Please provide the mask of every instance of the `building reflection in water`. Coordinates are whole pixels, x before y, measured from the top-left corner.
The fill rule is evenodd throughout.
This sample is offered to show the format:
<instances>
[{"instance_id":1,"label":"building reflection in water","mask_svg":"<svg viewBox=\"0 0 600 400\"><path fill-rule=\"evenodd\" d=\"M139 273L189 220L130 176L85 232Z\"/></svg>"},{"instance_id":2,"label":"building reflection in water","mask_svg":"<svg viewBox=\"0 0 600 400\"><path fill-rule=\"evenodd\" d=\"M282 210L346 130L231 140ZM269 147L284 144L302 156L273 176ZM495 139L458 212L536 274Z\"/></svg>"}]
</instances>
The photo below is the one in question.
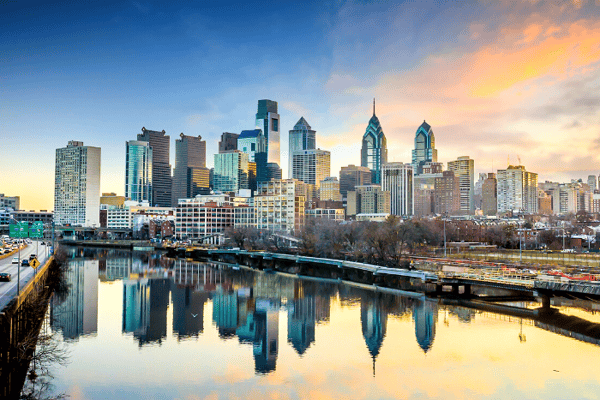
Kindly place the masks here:
<instances>
[{"instance_id":1,"label":"building reflection in water","mask_svg":"<svg viewBox=\"0 0 600 400\"><path fill-rule=\"evenodd\" d=\"M97 332L98 311L98 269L99 264L97 260L91 260L75 259L69 261L69 267L64 274L64 278L69 289L66 297L62 298L55 296L51 302L51 325L53 329L61 331L64 338L70 340L77 340L80 336L94 334Z\"/></svg>"},{"instance_id":2,"label":"building reflection in water","mask_svg":"<svg viewBox=\"0 0 600 400\"><path fill-rule=\"evenodd\" d=\"M203 332L204 307L205 303L208 299L208 293L197 291L191 286L180 286L172 283L171 293L173 306L173 330L179 340L191 337L196 337Z\"/></svg>"},{"instance_id":3,"label":"building reflection in water","mask_svg":"<svg viewBox=\"0 0 600 400\"><path fill-rule=\"evenodd\" d=\"M167 330L167 311L169 303L170 280L163 278L141 278L136 280L130 279L123 281L123 332L128 333L133 333L134 337L139 341L140 346L147 343L157 342L161 343L166 336Z\"/></svg>"},{"instance_id":4,"label":"building reflection in water","mask_svg":"<svg viewBox=\"0 0 600 400\"><path fill-rule=\"evenodd\" d=\"M415 333L417 341L422 350L426 353L431 349L435 336L437 319L438 317L438 306L436 302L427 300L422 300L415 303L413 310L413 318L415 326Z\"/></svg>"},{"instance_id":5,"label":"building reflection in water","mask_svg":"<svg viewBox=\"0 0 600 400\"><path fill-rule=\"evenodd\" d=\"M373 375L375 375L375 365L376 359L380 352L381 347L386 334L388 314L384 307L381 297L374 295L361 299L361 320L362 332L368 349L373 361Z\"/></svg>"},{"instance_id":6,"label":"building reflection in water","mask_svg":"<svg viewBox=\"0 0 600 400\"><path fill-rule=\"evenodd\" d=\"M298 354L302 356L315 340L315 328L318 323L329 319L330 307L330 297L328 293L317 294L317 286L312 282L294 281L294 298L287 301L288 317L288 342L291 344Z\"/></svg>"}]
</instances>

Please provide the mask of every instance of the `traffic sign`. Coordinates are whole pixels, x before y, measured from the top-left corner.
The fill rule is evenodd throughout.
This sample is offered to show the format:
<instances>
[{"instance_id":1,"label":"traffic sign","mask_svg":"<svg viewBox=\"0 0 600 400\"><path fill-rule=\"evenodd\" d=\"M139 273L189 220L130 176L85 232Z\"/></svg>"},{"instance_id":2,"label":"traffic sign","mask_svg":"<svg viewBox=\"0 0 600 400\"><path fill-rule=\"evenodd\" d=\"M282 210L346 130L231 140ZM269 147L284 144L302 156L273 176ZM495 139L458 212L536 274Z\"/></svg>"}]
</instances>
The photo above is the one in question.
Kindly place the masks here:
<instances>
[{"instance_id":1,"label":"traffic sign","mask_svg":"<svg viewBox=\"0 0 600 400\"><path fill-rule=\"evenodd\" d=\"M40 262L36 259L38 258L35 258L30 262L30 266L35 269L40 265Z\"/></svg>"},{"instance_id":2,"label":"traffic sign","mask_svg":"<svg viewBox=\"0 0 600 400\"><path fill-rule=\"evenodd\" d=\"M42 238L43 236L43 230L44 230L43 226L43 222L39 221L37 221L33 223L29 230L29 237L32 238Z\"/></svg>"},{"instance_id":3,"label":"traffic sign","mask_svg":"<svg viewBox=\"0 0 600 400\"><path fill-rule=\"evenodd\" d=\"M9 227L9 236L13 238L27 238L28 236L29 231L29 227L27 222L20 222L16 224L10 224Z\"/></svg>"}]
</instances>

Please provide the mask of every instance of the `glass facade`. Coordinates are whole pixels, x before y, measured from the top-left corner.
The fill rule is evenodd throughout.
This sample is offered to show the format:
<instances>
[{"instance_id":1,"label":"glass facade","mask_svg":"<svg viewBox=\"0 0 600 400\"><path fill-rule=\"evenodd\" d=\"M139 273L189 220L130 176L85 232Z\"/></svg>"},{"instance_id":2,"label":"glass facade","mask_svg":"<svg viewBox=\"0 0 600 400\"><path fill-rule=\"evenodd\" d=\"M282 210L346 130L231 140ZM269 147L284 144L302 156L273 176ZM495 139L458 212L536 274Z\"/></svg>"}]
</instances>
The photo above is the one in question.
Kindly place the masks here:
<instances>
[{"instance_id":1,"label":"glass facade","mask_svg":"<svg viewBox=\"0 0 600 400\"><path fill-rule=\"evenodd\" d=\"M249 184L248 178L249 172L249 159L248 154L235 150L214 155L214 190L224 192L236 192L240 189L249 189Z\"/></svg>"},{"instance_id":2,"label":"glass facade","mask_svg":"<svg viewBox=\"0 0 600 400\"><path fill-rule=\"evenodd\" d=\"M373 115L370 120L362 141L361 162L361 166L369 168L372 174L372 183L377 184L381 184L381 168L383 164L387 163L387 143L386 138L379 121L375 113L375 101L374 104Z\"/></svg>"},{"instance_id":3,"label":"glass facade","mask_svg":"<svg viewBox=\"0 0 600 400\"><path fill-rule=\"evenodd\" d=\"M152 181L153 170L152 172L153 149L147 141L128 141L126 144L126 166L125 189L125 196L136 202L147 202L151 205L153 204Z\"/></svg>"},{"instance_id":4,"label":"glass facade","mask_svg":"<svg viewBox=\"0 0 600 400\"><path fill-rule=\"evenodd\" d=\"M423 173L423 165L428 162L437 162L437 151L435 148L435 137L431 126L424 121L417 130L415 137L415 147L412 153L412 163L415 174L419 174Z\"/></svg>"}]
</instances>

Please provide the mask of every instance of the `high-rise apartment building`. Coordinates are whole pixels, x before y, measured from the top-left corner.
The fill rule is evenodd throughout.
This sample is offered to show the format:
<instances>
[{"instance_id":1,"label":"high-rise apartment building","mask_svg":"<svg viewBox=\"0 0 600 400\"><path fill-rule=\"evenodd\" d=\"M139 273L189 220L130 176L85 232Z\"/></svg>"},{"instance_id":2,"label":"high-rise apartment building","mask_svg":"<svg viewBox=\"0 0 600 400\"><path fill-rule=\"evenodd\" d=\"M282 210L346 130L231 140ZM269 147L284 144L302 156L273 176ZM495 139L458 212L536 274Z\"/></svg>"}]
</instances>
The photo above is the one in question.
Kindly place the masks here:
<instances>
[{"instance_id":1,"label":"high-rise apartment building","mask_svg":"<svg viewBox=\"0 0 600 400\"><path fill-rule=\"evenodd\" d=\"M598 178L594 175L589 175L587 179L587 183L589 187L591 192L594 193L597 189L598 191Z\"/></svg>"},{"instance_id":2,"label":"high-rise apartment building","mask_svg":"<svg viewBox=\"0 0 600 400\"><path fill-rule=\"evenodd\" d=\"M319 149L296 151L292 156L293 163L292 172L292 177L308 184L314 185L317 190L319 189L321 181L330 176L330 153L331 152Z\"/></svg>"},{"instance_id":3,"label":"high-rise apartment building","mask_svg":"<svg viewBox=\"0 0 600 400\"><path fill-rule=\"evenodd\" d=\"M224 192L237 192L241 189L249 189L249 155L238 150L232 150L227 152L219 153L214 155L214 190Z\"/></svg>"},{"instance_id":4,"label":"high-rise apartment building","mask_svg":"<svg viewBox=\"0 0 600 400\"><path fill-rule=\"evenodd\" d=\"M390 192L390 201L391 199L390 210L391 214L402 216L410 216L414 214L414 203L413 169L412 165L399 162L387 163L382 166L382 190Z\"/></svg>"},{"instance_id":5,"label":"high-rise apartment building","mask_svg":"<svg viewBox=\"0 0 600 400\"><path fill-rule=\"evenodd\" d=\"M139 203L146 202L151 206L153 203L152 193L153 183L152 168L153 150L147 141L126 141L126 158L125 181L125 196L131 200Z\"/></svg>"},{"instance_id":6,"label":"high-rise apartment building","mask_svg":"<svg viewBox=\"0 0 600 400\"><path fill-rule=\"evenodd\" d=\"M454 161L448 162L448 170L452 170L459 179L460 187L460 206L459 210L461 214L474 214L474 203L473 199L474 191L474 161L467 156L463 156Z\"/></svg>"},{"instance_id":7,"label":"high-rise apartment building","mask_svg":"<svg viewBox=\"0 0 600 400\"><path fill-rule=\"evenodd\" d=\"M67 224L89 226L99 226L100 175L101 157L101 149L98 147L84 146L82 141L69 141L67 147L56 149L55 170L54 219L56 223L60 225Z\"/></svg>"},{"instance_id":8,"label":"high-rise apartment building","mask_svg":"<svg viewBox=\"0 0 600 400\"><path fill-rule=\"evenodd\" d=\"M361 166L369 168L371 170L372 176L371 182L374 184L381 184L381 169L383 164L387 163L387 143L386 138L379 121L375 113L375 99L373 105L373 115L368 125L362 141L361 160Z\"/></svg>"},{"instance_id":9,"label":"high-rise apartment building","mask_svg":"<svg viewBox=\"0 0 600 400\"><path fill-rule=\"evenodd\" d=\"M356 186L369 185L372 183L372 176L371 171L369 168L361 166L349 165L341 168L340 173L340 192L343 198L346 198L348 191L353 191Z\"/></svg>"},{"instance_id":10,"label":"high-rise apartment building","mask_svg":"<svg viewBox=\"0 0 600 400\"><path fill-rule=\"evenodd\" d=\"M423 165L427 162L437 162L437 149L435 149L435 136L430 125L424 121L417 130L415 136L414 144L415 148L412 152L412 163L415 174L419 174L423 173Z\"/></svg>"},{"instance_id":11,"label":"high-rise apartment building","mask_svg":"<svg viewBox=\"0 0 600 400\"><path fill-rule=\"evenodd\" d=\"M429 172L413 176L414 196L413 195L414 211L414 215L421 217L431 215L434 213L434 207L435 201L434 202L435 187L435 178L442 177L441 167L434 169L428 169L427 171L440 171L435 173ZM424 167L423 171L425 171Z\"/></svg>"},{"instance_id":12,"label":"high-rise apartment building","mask_svg":"<svg viewBox=\"0 0 600 400\"><path fill-rule=\"evenodd\" d=\"M340 183L336 177L328 177L321 181L319 191L319 201L333 201L342 202L342 197L340 191Z\"/></svg>"},{"instance_id":13,"label":"high-rise apartment building","mask_svg":"<svg viewBox=\"0 0 600 400\"><path fill-rule=\"evenodd\" d=\"M497 214L497 181L495 173L488 173L486 178L483 182L481 189L482 205L481 210L484 215L492 216Z\"/></svg>"},{"instance_id":14,"label":"high-rise apartment building","mask_svg":"<svg viewBox=\"0 0 600 400\"><path fill-rule=\"evenodd\" d=\"M258 101L258 108L256 116L256 127L262 130L266 140L266 144L268 163L274 163L280 166L280 117L278 113L278 105L276 101L264 99Z\"/></svg>"},{"instance_id":15,"label":"high-rise apartment building","mask_svg":"<svg viewBox=\"0 0 600 400\"><path fill-rule=\"evenodd\" d=\"M509 165L507 169L497 171L497 207L498 213L503 213L512 211L533 214L537 213L538 201L538 197L537 192L538 188L537 179L537 174L526 171L524 166L515 166Z\"/></svg>"},{"instance_id":16,"label":"high-rise apartment building","mask_svg":"<svg viewBox=\"0 0 600 400\"><path fill-rule=\"evenodd\" d=\"M391 210L391 199L390 192L382 189L380 185L364 185L360 186L356 186L354 191L349 191L347 195L347 216L351 217L360 214L389 214Z\"/></svg>"},{"instance_id":17,"label":"high-rise apartment building","mask_svg":"<svg viewBox=\"0 0 600 400\"><path fill-rule=\"evenodd\" d=\"M311 127L302 116L295 125L293 129L289 131L289 151L288 155L289 161L289 167L288 174L292 179L293 163L293 159L292 155L296 152L299 151L316 149L316 131L311 129Z\"/></svg>"},{"instance_id":18,"label":"high-rise apartment building","mask_svg":"<svg viewBox=\"0 0 600 400\"><path fill-rule=\"evenodd\" d=\"M219 147L218 149L219 153L225 152L238 149L238 144L239 134L227 132L223 132L221 136L221 140L219 142Z\"/></svg>"},{"instance_id":19,"label":"high-rise apartment building","mask_svg":"<svg viewBox=\"0 0 600 400\"><path fill-rule=\"evenodd\" d=\"M305 188L305 184L294 179L289 179L285 180L274 180L258 183L257 193L254 198L254 204L256 216L256 228L260 230L289 232L293 232L301 229L304 225L306 196L302 193Z\"/></svg>"},{"instance_id":20,"label":"high-rise apartment building","mask_svg":"<svg viewBox=\"0 0 600 400\"><path fill-rule=\"evenodd\" d=\"M434 189L434 210L436 214L441 214L454 215L458 213L460 209L460 183L459 178L455 175L454 171L449 170L442 173L441 176L435 178Z\"/></svg>"},{"instance_id":21,"label":"high-rise apartment building","mask_svg":"<svg viewBox=\"0 0 600 400\"><path fill-rule=\"evenodd\" d=\"M0 194L0 209L5 209L9 208L15 210L19 210L20 208L20 197L18 196L5 196L4 194Z\"/></svg>"},{"instance_id":22,"label":"high-rise apartment building","mask_svg":"<svg viewBox=\"0 0 600 400\"><path fill-rule=\"evenodd\" d=\"M186 198L192 198L200 194L207 194L210 192L209 181L210 170L206 167L206 141L203 141L201 136L188 136L181 133L179 139L175 141L175 148L176 152L175 161L175 167L173 173L172 204L177 205L179 199Z\"/></svg>"},{"instance_id":23,"label":"high-rise apartment building","mask_svg":"<svg viewBox=\"0 0 600 400\"><path fill-rule=\"evenodd\" d=\"M156 131L148 130L143 127L142 133L137 135L137 140L148 142L152 150L152 205L163 207L170 207L172 198L172 183L170 159L170 136L165 135L165 131Z\"/></svg>"}]
</instances>

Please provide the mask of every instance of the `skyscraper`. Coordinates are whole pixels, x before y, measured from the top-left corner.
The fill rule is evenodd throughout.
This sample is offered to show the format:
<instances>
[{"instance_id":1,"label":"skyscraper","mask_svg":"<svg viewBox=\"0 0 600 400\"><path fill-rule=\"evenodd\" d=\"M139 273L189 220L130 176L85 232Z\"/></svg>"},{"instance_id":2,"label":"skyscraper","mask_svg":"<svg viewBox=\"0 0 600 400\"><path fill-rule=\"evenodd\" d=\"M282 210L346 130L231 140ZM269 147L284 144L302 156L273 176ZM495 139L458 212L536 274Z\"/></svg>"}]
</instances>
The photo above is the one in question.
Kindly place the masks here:
<instances>
[{"instance_id":1,"label":"skyscraper","mask_svg":"<svg viewBox=\"0 0 600 400\"><path fill-rule=\"evenodd\" d=\"M248 154L250 163L256 163L256 168L255 175L256 181L261 182L269 180L267 177L268 175L267 164L266 139L261 129L255 129L253 130L246 130L242 131L237 140L238 146L237 144L238 149L244 153Z\"/></svg>"},{"instance_id":2,"label":"skyscraper","mask_svg":"<svg viewBox=\"0 0 600 400\"><path fill-rule=\"evenodd\" d=\"M208 194L210 190L209 187L209 170L206 166L206 142L202 140L202 136L187 136L181 133L180 138L175 142L176 152L175 166L173 174L172 201L172 205L177 205L179 198L192 198L199 194Z\"/></svg>"},{"instance_id":3,"label":"skyscraper","mask_svg":"<svg viewBox=\"0 0 600 400\"><path fill-rule=\"evenodd\" d=\"M220 153L232 150L237 150L238 148L237 142L240 135L238 134L227 132L223 132L221 136L221 140L219 142L219 153Z\"/></svg>"},{"instance_id":4,"label":"skyscraper","mask_svg":"<svg viewBox=\"0 0 600 400\"><path fill-rule=\"evenodd\" d=\"M389 191L391 200L390 209L392 215L409 216L414 214L413 173L412 165L398 162L384 164L382 170L382 187L383 191Z\"/></svg>"},{"instance_id":5,"label":"skyscraper","mask_svg":"<svg viewBox=\"0 0 600 400\"><path fill-rule=\"evenodd\" d=\"M361 160L361 166L369 168L372 174L372 184L381 184L381 166L387 162L387 145L386 138L379 121L375 113L375 99L373 102L373 115L370 120L362 141Z\"/></svg>"},{"instance_id":6,"label":"skyscraper","mask_svg":"<svg viewBox=\"0 0 600 400\"><path fill-rule=\"evenodd\" d=\"M330 153L331 152L319 149L298 151L292 154L293 161L292 174L292 179L297 179L305 183L313 185L318 189L320 186L321 181L330 176Z\"/></svg>"},{"instance_id":7,"label":"skyscraper","mask_svg":"<svg viewBox=\"0 0 600 400\"><path fill-rule=\"evenodd\" d=\"M126 141L126 159L125 182L125 197L139 203L146 202L152 206L152 165L153 151L148 142L142 141Z\"/></svg>"},{"instance_id":8,"label":"skyscraper","mask_svg":"<svg viewBox=\"0 0 600 400\"><path fill-rule=\"evenodd\" d=\"M484 215L497 215L497 181L495 173L488 173L487 177L484 181L482 187L482 211Z\"/></svg>"},{"instance_id":9,"label":"skyscraper","mask_svg":"<svg viewBox=\"0 0 600 400\"><path fill-rule=\"evenodd\" d=\"M343 198L346 198L348 191L353 191L356 186L367 185L371 184L372 175L370 170L366 167L361 166L349 165L341 168L340 173L340 192Z\"/></svg>"},{"instance_id":10,"label":"skyscraper","mask_svg":"<svg viewBox=\"0 0 600 400\"><path fill-rule=\"evenodd\" d=\"M423 173L422 169L425 162L437 162L437 151L435 148L435 137L431 126L424 121L419 127L416 132L414 143L415 143L415 147L412 153L412 163L415 174L419 174Z\"/></svg>"},{"instance_id":11,"label":"skyscraper","mask_svg":"<svg viewBox=\"0 0 600 400\"><path fill-rule=\"evenodd\" d=\"M497 209L498 213L510 212L511 211L531 213L532 214L537 213L538 200L537 199L537 173L527 172L524 166L515 166L509 165L507 169L497 171Z\"/></svg>"},{"instance_id":12,"label":"skyscraper","mask_svg":"<svg viewBox=\"0 0 600 400\"><path fill-rule=\"evenodd\" d=\"M214 190L225 192L236 192L240 190L249 188L248 176L249 172L249 155L238 150L233 150L222 153L214 154Z\"/></svg>"},{"instance_id":13,"label":"skyscraper","mask_svg":"<svg viewBox=\"0 0 600 400\"><path fill-rule=\"evenodd\" d=\"M474 210L474 203L473 199L474 191L474 161L467 156L463 156L454 161L448 162L448 170L453 171L455 175L459 178L460 198L460 204L459 211L463 214L473 214Z\"/></svg>"},{"instance_id":14,"label":"skyscraper","mask_svg":"<svg viewBox=\"0 0 600 400\"><path fill-rule=\"evenodd\" d=\"M255 126L263 131L267 144L268 163L276 163L279 167L280 163L280 117L278 113L278 105L276 101L266 100L258 100L258 110L256 116L256 124Z\"/></svg>"},{"instance_id":15,"label":"skyscraper","mask_svg":"<svg viewBox=\"0 0 600 400\"><path fill-rule=\"evenodd\" d=\"M75 141L69 141L67 147L56 149L55 169L54 220L58 225L75 224L86 226L99 226L100 177L101 155L101 149L97 147L83 146L83 142Z\"/></svg>"},{"instance_id":16,"label":"skyscraper","mask_svg":"<svg viewBox=\"0 0 600 400\"><path fill-rule=\"evenodd\" d=\"M163 207L170 207L172 198L172 184L170 158L170 136L165 135L165 131L155 131L147 130L143 126L142 133L137 136L138 141L147 141L152 149L152 201L151 205L155 205Z\"/></svg>"},{"instance_id":17,"label":"skyscraper","mask_svg":"<svg viewBox=\"0 0 600 400\"><path fill-rule=\"evenodd\" d=\"M307 150L311 150L316 148L316 131L312 130L311 127L303 117L301 117L294 127L294 129L289 131L289 151L288 155L289 159L289 165L288 176L292 179L293 161L293 155L296 151Z\"/></svg>"}]
</instances>

